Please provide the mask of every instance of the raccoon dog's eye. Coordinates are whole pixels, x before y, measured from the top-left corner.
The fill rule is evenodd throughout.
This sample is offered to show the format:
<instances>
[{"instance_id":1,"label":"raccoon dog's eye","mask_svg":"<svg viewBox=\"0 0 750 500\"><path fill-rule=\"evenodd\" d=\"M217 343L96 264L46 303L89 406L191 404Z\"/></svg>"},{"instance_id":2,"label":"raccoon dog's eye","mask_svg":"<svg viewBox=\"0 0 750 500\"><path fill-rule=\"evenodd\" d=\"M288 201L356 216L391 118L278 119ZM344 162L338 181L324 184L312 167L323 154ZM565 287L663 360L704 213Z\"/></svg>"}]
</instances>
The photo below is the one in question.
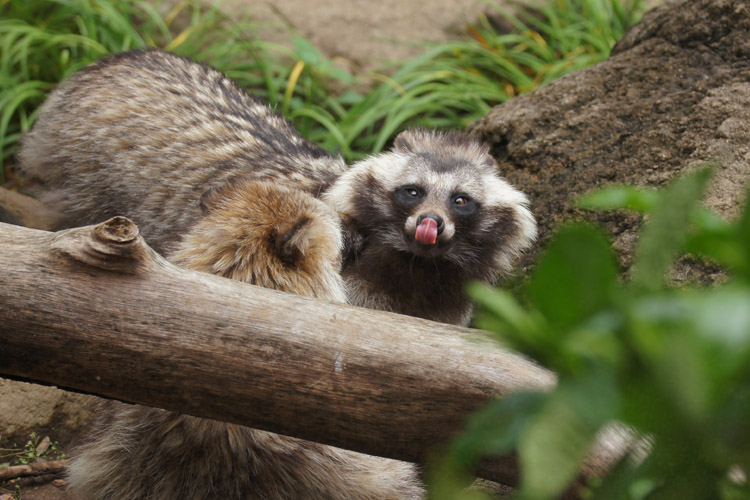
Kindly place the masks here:
<instances>
[{"instance_id":1,"label":"raccoon dog's eye","mask_svg":"<svg viewBox=\"0 0 750 500\"><path fill-rule=\"evenodd\" d=\"M407 208L412 207L421 203L423 198L425 195L425 191L420 187L413 185L405 185L407 186L402 186L396 189L394 193L394 198L397 205Z\"/></svg>"},{"instance_id":2,"label":"raccoon dog's eye","mask_svg":"<svg viewBox=\"0 0 750 500\"><path fill-rule=\"evenodd\" d=\"M478 208L477 203L469 196L465 194L454 194L451 198L451 205L453 210L458 214L462 216L468 216L474 213Z\"/></svg>"}]
</instances>

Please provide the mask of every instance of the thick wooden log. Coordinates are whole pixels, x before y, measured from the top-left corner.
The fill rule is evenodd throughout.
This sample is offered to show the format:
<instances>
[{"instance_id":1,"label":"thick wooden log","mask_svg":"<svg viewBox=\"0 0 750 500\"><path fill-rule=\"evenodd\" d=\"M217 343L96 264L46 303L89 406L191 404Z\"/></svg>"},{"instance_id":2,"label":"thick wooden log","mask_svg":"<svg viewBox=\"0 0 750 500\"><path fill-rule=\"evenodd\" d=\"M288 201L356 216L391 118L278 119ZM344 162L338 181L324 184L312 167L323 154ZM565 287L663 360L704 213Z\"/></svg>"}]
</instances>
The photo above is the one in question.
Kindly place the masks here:
<instances>
[{"instance_id":1,"label":"thick wooden log","mask_svg":"<svg viewBox=\"0 0 750 500\"><path fill-rule=\"evenodd\" d=\"M53 233L0 224L0 253L4 263L0 278L0 373L192 415L231 422L376 455L419 462L436 446L456 434L470 413L490 399L521 390L548 390L556 383L555 375L518 355L496 348L478 331L393 314L308 299L176 267L148 248L129 219L118 217L101 224ZM482 476L511 484L518 474L512 458L486 463ZM592 458L593 470L606 467L620 453Z\"/></svg>"}]
</instances>

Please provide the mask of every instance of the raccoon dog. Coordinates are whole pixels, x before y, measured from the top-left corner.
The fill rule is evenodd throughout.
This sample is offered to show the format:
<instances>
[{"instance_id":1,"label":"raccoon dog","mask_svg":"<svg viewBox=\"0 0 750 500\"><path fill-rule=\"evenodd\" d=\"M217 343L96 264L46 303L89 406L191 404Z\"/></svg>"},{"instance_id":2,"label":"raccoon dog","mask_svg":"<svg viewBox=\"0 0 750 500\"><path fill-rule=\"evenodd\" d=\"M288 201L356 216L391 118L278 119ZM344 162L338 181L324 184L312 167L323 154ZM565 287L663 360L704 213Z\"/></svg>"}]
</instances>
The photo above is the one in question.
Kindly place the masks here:
<instances>
[{"instance_id":1,"label":"raccoon dog","mask_svg":"<svg viewBox=\"0 0 750 500\"><path fill-rule=\"evenodd\" d=\"M194 223L202 217L200 201L202 195L240 177L269 181L316 195L330 185L347 168L344 162L303 139L291 125L219 72L171 54L157 51L134 51L104 58L70 77L48 96L31 131L22 138L18 158L19 172L42 182L36 196L60 215L56 229L97 223L116 215L126 215L134 221L150 246L161 253L169 253Z\"/></svg>"},{"instance_id":2,"label":"raccoon dog","mask_svg":"<svg viewBox=\"0 0 750 500\"><path fill-rule=\"evenodd\" d=\"M69 487L77 498L94 500L197 499L219 498L228 500L341 499L418 499L423 492L413 465L347 451L235 425L192 417L158 409L107 401L100 404L99 414L87 442L78 451L68 470ZM203 217L193 225L169 256L172 261L183 266L267 287L333 301L346 301L340 273L341 236L337 218L327 206L307 193L263 181L237 179L202 196Z\"/></svg>"},{"instance_id":3,"label":"raccoon dog","mask_svg":"<svg viewBox=\"0 0 750 500\"><path fill-rule=\"evenodd\" d=\"M464 293L464 284L474 279L492 284L504 272L509 270L514 259L531 244L536 234L536 224L527 207L527 198L496 174L497 165L486 146L463 135L416 130L404 132L397 137L391 151L360 162L339 177L322 197L342 218L349 242L343 272L350 302L366 307L391 311L464 326L470 322L472 308Z\"/></svg>"},{"instance_id":4,"label":"raccoon dog","mask_svg":"<svg viewBox=\"0 0 750 500\"><path fill-rule=\"evenodd\" d=\"M415 131L401 133L390 152L374 156L347 169L343 161L302 139L295 129L220 73L189 60L158 51L137 51L107 58L72 76L48 97L31 132L23 138L19 154L20 172L41 182L37 197L61 214L59 227L99 222L116 214L132 217L151 246L183 265L287 291L340 301L341 277L350 303L458 324L468 324L472 309L462 290L466 280L494 281L535 238L535 225L524 196L499 177L487 147L458 134ZM109 416L104 428L73 464L70 485L93 498L204 498L207 491L218 498L414 498L422 495L411 467L246 429L138 407L127 407ZM331 210L343 222L343 270L334 277L330 248L338 248L342 235L332 230ZM275 211L256 207L296 198L316 209L306 216L300 208ZM179 449L184 444L182 460L170 459ZM319 259L312 256L316 248L322 249ZM356 484L357 495L345 488Z\"/></svg>"}]
</instances>

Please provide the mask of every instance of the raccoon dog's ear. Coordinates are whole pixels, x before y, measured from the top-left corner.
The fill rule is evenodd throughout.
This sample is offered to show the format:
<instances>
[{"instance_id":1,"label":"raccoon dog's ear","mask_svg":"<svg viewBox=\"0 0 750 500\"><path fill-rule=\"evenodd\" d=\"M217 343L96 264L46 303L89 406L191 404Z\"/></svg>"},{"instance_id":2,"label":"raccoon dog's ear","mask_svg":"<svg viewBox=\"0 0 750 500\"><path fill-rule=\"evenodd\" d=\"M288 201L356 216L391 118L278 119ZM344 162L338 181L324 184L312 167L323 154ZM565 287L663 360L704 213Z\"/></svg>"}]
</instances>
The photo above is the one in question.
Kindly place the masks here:
<instances>
[{"instance_id":1,"label":"raccoon dog's ear","mask_svg":"<svg viewBox=\"0 0 750 500\"><path fill-rule=\"evenodd\" d=\"M199 203L202 215L206 215L219 206L221 200L225 197L225 193L231 192L237 188L237 186L243 182L244 178L239 176L232 176L221 184L212 187L205 191L201 196Z\"/></svg>"},{"instance_id":2,"label":"raccoon dog's ear","mask_svg":"<svg viewBox=\"0 0 750 500\"><path fill-rule=\"evenodd\" d=\"M401 151L406 153L410 152L414 152L415 146L415 141L417 132L413 130L407 130L402 132L394 139L393 148L394 150Z\"/></svg>"}]
</instances>

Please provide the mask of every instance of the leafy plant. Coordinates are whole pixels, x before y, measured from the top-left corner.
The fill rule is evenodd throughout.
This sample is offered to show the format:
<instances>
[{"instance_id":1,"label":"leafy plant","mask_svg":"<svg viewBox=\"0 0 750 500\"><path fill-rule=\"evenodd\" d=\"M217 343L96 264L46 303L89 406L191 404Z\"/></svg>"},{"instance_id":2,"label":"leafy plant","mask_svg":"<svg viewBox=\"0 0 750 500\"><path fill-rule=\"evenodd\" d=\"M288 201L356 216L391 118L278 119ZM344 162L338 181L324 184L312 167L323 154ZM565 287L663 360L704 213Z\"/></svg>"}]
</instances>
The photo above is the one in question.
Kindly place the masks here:
<instances>
[{"instance_id":1,"label":"leafy plant","mask_svg":"<svg viewBox=\"0 0 750 500\"><path fill-rule=\"evenodd\" d=\"M0 447L0 467L12 464L27 464L41 458L59 459L65 456L64 452L60 448L58 442L52 441L47 437L43 439L38 436L34 431L29 436L28 441L22 446L14 444L9 448L4 448Z\"/></svg>"},{"instance_id":2,"label":"leafy plant","mask_svg":"<svg viewBox=\"0 0 750 500\"><path fill-rule=\"evenodd\" d=\"M434 498L463 498L462 481L480 456L517 451L521 467L520 499L555 499L575 483L580 465L599 430L616 419L650 442L647 458L635 456L623 460L610 474L585 489L585 498L659 499L750 498L746 474L750 469L750 217L750 202L737 222L727 222L697 205L710 174L706 169L680 178L662 192L620 187L603 190L581 199L581 206L600 209L624 208L646 213L648 220L641 232L632 279L625 283L617 277L615 255L603 232L583 223L564 225L548 247L519 300L505 292L474 286L469 290L484 309L477 324L496 333L503 344L530 355L559 374L559 386L550 393L519 394L489 404L470 421L466 434L454 443L447 458L439 464ZM667 287L663 278L677 255L691 251L725 266L733 278L727 283L707 289Z\"/></svg>"}]
</instances>

